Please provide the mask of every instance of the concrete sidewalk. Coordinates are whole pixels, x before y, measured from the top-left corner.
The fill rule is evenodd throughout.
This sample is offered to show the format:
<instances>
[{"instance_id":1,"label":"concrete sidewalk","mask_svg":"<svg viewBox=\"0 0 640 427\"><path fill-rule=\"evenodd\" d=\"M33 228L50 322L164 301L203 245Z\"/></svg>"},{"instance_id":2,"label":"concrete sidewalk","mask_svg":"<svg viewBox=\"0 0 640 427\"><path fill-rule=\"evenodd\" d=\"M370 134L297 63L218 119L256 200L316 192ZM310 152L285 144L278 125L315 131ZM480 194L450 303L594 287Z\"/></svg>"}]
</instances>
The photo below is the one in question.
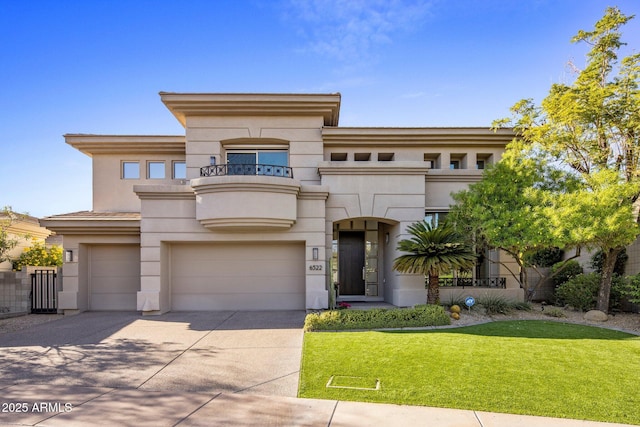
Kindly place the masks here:
<instances>
[{"instance_id":1,"label":"concrete sidewalk","mask_svg":"<svg viewBox=\"0 0 640 427\"><path fill-rule=\"evenodd\" d=\"M0 425L74 426L338 426L533 427L590 427L623 425L425 407L296 398L303 337L302 328L305 311L285 312L225 312L169 313L161 316L144 318L137 313L84 313L39 325L17 332L0 334Z\"/></svg>"},{"instance_id":2,"label":"concrete sidewalk","mask_svg":"<svg viewBox=\"0 0 640 427\"><path fill-rule=\"evenodd\" d=\"M40 385L36 386L17 385L1 388L3 410L6 402L13 403L13 407L6 406L7 412L0 412L0 425L61 426L233 426L300 426L361 427L380 426L493 427L606 427L624 426L617 424L502 414L450 409L295 398L249 394L221 393L217 394L155 391L93 387Z\"/></svg>"}]
</instances>

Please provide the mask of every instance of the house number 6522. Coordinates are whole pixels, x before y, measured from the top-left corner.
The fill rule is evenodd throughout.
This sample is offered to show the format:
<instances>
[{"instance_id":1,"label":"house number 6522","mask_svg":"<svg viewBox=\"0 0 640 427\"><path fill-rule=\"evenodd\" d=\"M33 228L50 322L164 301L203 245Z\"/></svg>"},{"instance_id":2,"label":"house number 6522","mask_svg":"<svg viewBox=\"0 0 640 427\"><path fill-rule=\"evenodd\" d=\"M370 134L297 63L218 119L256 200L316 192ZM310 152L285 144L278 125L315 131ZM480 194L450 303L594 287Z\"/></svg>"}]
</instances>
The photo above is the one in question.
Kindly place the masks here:
<instances>
[{"instance_id":1,"label":"house number 6522","mask_svg":"<svg viewBox=\"0 0 640 427\"><path fill-rule=\"evenodd\" d=\"M322 269L322 265L310 265L309 268L309 270L314 271L321 271Z\"/></svg>"}]
</instances>

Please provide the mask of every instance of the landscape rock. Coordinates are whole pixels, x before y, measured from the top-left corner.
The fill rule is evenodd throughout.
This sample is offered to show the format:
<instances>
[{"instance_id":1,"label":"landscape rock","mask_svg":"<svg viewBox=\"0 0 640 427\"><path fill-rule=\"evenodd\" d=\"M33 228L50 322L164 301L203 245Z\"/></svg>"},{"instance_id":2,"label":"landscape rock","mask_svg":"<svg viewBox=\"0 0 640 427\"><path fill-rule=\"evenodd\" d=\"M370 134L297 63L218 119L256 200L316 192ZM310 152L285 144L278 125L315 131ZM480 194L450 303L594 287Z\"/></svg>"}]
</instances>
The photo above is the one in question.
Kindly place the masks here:
<instances>
[{"instance_id":1,"label":"landscape rock","mask_svg":"<svg viewBox=\"0 0 640 427\"><path fill-rule=\"evenodd\" d=\"M584 319L588 321L591 321L604 322L608 320L608 315L605 313L601 311L597 310L591 310L584 314Z\"/></svg>"}]
</instances>

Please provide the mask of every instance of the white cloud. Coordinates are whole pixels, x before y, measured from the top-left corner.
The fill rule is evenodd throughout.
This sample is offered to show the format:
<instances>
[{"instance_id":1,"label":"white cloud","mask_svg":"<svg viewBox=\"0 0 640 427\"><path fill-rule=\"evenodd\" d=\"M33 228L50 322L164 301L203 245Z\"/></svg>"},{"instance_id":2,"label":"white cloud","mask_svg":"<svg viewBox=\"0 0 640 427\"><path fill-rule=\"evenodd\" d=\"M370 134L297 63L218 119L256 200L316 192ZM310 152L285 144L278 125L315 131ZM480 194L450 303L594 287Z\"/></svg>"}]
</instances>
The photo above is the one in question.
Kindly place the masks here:
<instances>
[{"instance_id":1,"label":"white cloud","mask_svg":"<svg viewBox=\"0 0 640 427\"><path fill-rule=\"evenodd\" d=\"M400 32L410 31L420 25L429 12L431 0L288 0L286 12L288 19L296 25L307 42L303 50L344 62L367 62L375 55L375 51L379 46L392 44L394 35Z\"/></svg>"}]
</instances>

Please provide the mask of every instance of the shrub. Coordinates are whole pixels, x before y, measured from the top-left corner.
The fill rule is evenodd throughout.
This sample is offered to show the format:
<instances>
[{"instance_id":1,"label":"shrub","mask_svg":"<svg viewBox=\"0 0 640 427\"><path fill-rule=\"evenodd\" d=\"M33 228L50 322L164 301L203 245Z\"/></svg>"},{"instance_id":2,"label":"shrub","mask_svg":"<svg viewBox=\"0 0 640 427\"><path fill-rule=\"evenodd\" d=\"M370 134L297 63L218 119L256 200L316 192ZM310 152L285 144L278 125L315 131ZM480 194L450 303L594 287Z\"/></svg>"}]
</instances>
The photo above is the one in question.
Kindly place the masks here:
<instances>
[{"instance_id":1,"label":"shrub","mask_svg":"<svg viewBox=\"0 0 640 427\"><path fill-rule=\"evenodd\" d=\"M555 307L549 307L544 311L544 315L556 318L562 318L566 317L566 315L562 309Z\"/></svg>"},{"instance_id":2,"label":"shrub","mask_svg":"<svg viewBox=\"0 0 640 427\"><path fill-rule=\"evenodd\" d=\"M373 329L413 327L450 325L450 319L443 307L435 305L421 305L414 308L392 309L350 310L334 310L308 314L305 319L304 330L308 332L326 330Z\"/></svg>"},{"instance_id":3,"label":"shrub","mask_svg":"<svg viewBox=\"0 0 640 427\"><path fill-rule=\"evenodd\" d=\"M576 276L557 288L556 293L557 303L564 305L569 305L575 309L581 311L587 311L595 308L601 279L601 275L597 273L590 273ZM609 309L613 309L618 308L626 285L624 279L615 274L612 279L609 304Z\"/></svg>"},{"instance_id":4,"label":"shrub","mask_svg":"<svg viewBox=\"0 0 640 427\"><path fill-rule=\"evenodd\" d=\"M610 295L609 308L610 310L619 309L621 305L621 301L624 295L624 292L627 286L627 281L621 276L614 274L612 280ZM597 300L597 293L595 297Z\"/></svg>"},{"instance_id":5,"label":"shrub","mask_svg":"<svg viewBox=\"0 0 640 427\"><path fill-rule=\"evenodd\" d=\"M504 298L500 296L494 295L485 295L485 296L478 298L478 304L483 306L485 310L486 314L490 315L495 314L509 314L513 309L513 304Z\"/></svg>"},{"instance_id":6,"label":"shrub","mask_svg":"<svg viewBox=\"0 0 640 427\"><path fill-rule=\"evenodd\" d=\"M626 250L624 250L618 254L614 268L613 273L623 277L625 273L625 268L628 257ZM592 256L591 261L591 267L599 274L601 274L604 262L604 254L602 250L599 250Z\"/></svg>"},{"instance_id":7,"label":"shrub","mask_svg":"<svg viewBox=\"0 0 640 427\"><path fill-rule=\"evenodd\" d=\"M631 303L640 304L640 274L635 275L627 277L627 282L623 286L621 290L623 295L624 295L628 298Z\"/></svg>"},{"instance_id":8,"label":"shrub","mask_svg":"<svg viewBox=\"0 0 640 427\"><path fill-rule=\"evenodd\" d=\"M566 282L572 278L577 276L583 273L583 268L577 261L573 260L566 261L557 263L552 266L552 279L553 283L556 288Z\"/></svg>"},{"instance_id":9,"label":"shrub","mask_svg":"<svg viewBox=\"0 0 640 427\"><path fill-rule=\"evenodd\" d=\"M22 270L22 266L62 266L62 246L53 246L48 248L42 243L36 242L30 247L25 249L23 253L13 263L13 270Z\"/></svg>"},{"instance_id":10,"label":"shrub","mask_svg":"<svg viewBox=\"0 0 640 427\"><path fill-rule=\"evenodd\" d=\"M551 267L555 264L562 261L562 258L565 252L561 249L556 247L550 248L544 248L537 251L524 257L526 263L530 265L541 267Z\"/></svg>"},{"instance_id":11,"label":"shrub","mask_svg":"<svg viewBox=\"0 0 640 427\"><path fill-rule=\"evenodd\" d=\"M465 302L465 298L462 294L452 295L452 293L446 301L441 301L442 305L446 307L450 307L456 305L460 307L466 307Z\"/></svg>"},{"instance_id":12,"label":"shrub","mask_svg":"<svg viewBox=\"0 0 640 427\"><path fill-rule=\"evenodd\" d=\"M514 309L522 311L532 311L533 307L532 307L531 303L527 302L514 302L512 305Z\"/></svg>"},{"instance_id":13,"label":"shrub","mask_svg":"<svg viewBox=\"0 0 640 427\"><path fill-rule=\"evenodd\" d=\"M575 276L559 286L556 290L556 297L561 304L567 304L579 311L587 311L595 308L595 299L598 292L600 280L600 275L596 273L588 273Z\"/></svg>"}]
</instances>

